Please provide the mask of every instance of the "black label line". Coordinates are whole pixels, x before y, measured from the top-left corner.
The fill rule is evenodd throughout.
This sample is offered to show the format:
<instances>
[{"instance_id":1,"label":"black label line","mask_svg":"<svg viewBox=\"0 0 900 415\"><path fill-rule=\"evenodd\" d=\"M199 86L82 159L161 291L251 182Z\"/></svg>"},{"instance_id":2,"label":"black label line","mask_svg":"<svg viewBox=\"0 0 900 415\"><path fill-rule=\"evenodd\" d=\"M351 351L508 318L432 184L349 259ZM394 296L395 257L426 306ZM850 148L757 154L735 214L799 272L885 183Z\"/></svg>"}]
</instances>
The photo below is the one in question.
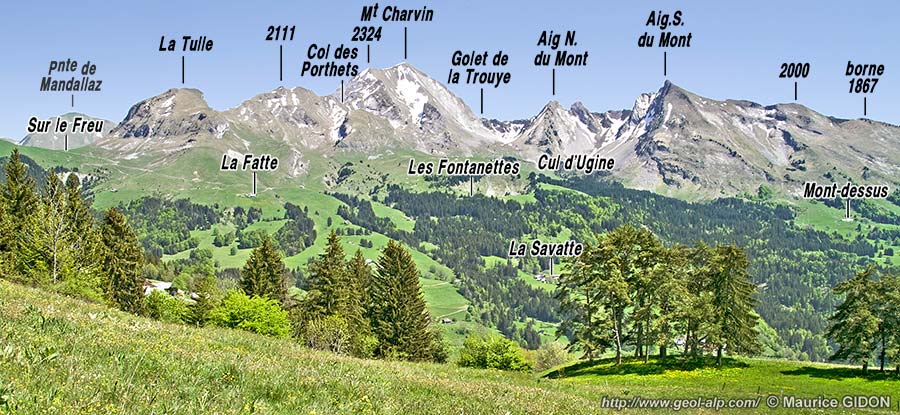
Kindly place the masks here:
<instances>
[{"instance_id":1,"label":"black label line","mask_svg":"<svg viewBox=\"0 0 900 415\"><path fill-rule=\"evenodd\" d=\"M798 98L798 83L796 80L794 83L794 100L796 101Z\"/></svg>"},{"instance_id":2,"label":"black label line","mask_svg":"<svg viewBox=\"0 0 900 415\"><path fill-rule=\"evenodd\" d=\"M64 150L67 151L68 151L68 136L69 135L65 134L64 143Z\"/></svg>"},{"instance_id":3,"label":"black label line","mask_svg":"<svg viewBox=\"0 0 900 415\"><path fill-rule=\"evenodd\" d=\"M184 84L185 82L185 56L182 56L181 75L181 83Z\"/></svg>"},{"instance_id":4,"label":"black label line","mask_svg":"<svg viewBox=\"0 0 900 415\"><path fill-rule=\"evenodd\" d=\"M371 63L370 59L371 53L371 49L370 44L367 44L367 63Z\"/></svg>"},{"instance_id":5,"label":"black label line","mask_svg":"<svg viewBox=\"0 0 900 415\"><path fill-rule=\"evenodd\" d=\"M344 80L341 80L341 103L344 103Z\"/></svg>"},{"instance_id":6,"label":"black label line","mask_svg":"<svg viewBox=\"0 0 900 415\"><path fill-rule=\"evenodd\" d=\"M667 53L665 50L664 53L663 66L664 72L664 76L667 76Z\"/></svg>"},{"instance_id":7,"label":"black label line","mask_svg":"<svg viewBox=\"0 0 900 415\"><path fill-rule=\"evenodd\" d=\"M407 27L404 27L404 60L408 59L407 54L408 45Z\"/></svg>"},{"instance_id":8,"label":"black label line","mask_svg":"<svg viewBox=\"0 0 900 415\"><path fill-rule=\"evenodd\" d=\"M283 45L279 45L279 80L283 82Z\"/></svg>"},{"instance_id":9,"label":"black label line","mask_svg":"<svg viewBox=\"0 0 900 415\"><path fill-rule=\"evenodd\" d=\"M255 197L257 194L257 172L255 171L253 171L252 176L253 180L252 185L252 193Z\"/></svg>"},{"instance_id":10,"label":"black label line","mask_svg":"<svg viewBox=\"0 0 900 415\"><path fill-rule=\"evenodd\" d=\"M74 94L71 94L71 107L74 108Z\"/></svg>"},{"instance_id":11,"label":"black label line","mask_svg":"<svg viewBox=\"0 0 900 415\"><path fill-rule=\"evenodd\" d=\"M867 116L867 97L864 96L864 116Z\"/></svg>"},{"instance_id":12,"label":"black label line","mask_svg":"<svg viewBox=\"0 0 900 415\"><path fill-rule=\"evenodd\" d=\"M555 95L556 91L555 72L555 68L553 68L552 71L552 95Z\"/></svg>"},{"instance_id":13,"label":"black label line","mask_svg":"<svg viewBox=\"0 0 900 415\"><path fill-rule=\"evenodd\" d=\"M480 90L480 113L483 114L484 106L484 90L482 87Z\"/></svg>"}]
</instances>

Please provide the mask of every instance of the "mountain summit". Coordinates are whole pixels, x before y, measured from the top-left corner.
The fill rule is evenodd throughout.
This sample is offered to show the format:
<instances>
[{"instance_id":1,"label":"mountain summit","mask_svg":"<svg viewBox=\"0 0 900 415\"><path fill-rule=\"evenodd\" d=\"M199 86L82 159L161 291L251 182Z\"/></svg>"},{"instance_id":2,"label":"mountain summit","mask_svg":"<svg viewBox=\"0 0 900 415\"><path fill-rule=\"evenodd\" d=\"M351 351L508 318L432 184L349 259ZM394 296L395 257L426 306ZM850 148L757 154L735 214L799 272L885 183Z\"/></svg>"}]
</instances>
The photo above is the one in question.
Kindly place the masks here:
<instances>
[{"instance_id":1,"label":"mountain summit","mask_svg":"<svg viewBox=\"0 0 900 415\"><path fill-rule=\"evenodd\" d=\"M248 99L236 107L221 112L210 108L198 89L173 89L133 105L121 123L91 144L121 159L147 158L151 165L163 163L194 147L207 147L224 152L253 151L281 152L292 167L289 174L303 174L311 155L344 152L377 155L402 149L443 156L511 156L533 161L542 154L561 155L586 154L616 158L615 176L631 187L671 194L705 198L754 191L762 184L792 193L799 192L803 182L828 177L857 181L874 180L893 184L900 173L900 127L866 120L843 120L827 117L798 104L761 105L744 100L717 100L701 97L668 81L656 92L639 94L630 109L594 112L578 101L567 108L553 100L530 119L507 121L480 118L444 85L405 62L386 69L367 69L346 83L344 90L323 97L303 88L279 88ZM27 138L22 143L52 147L56 141Z\"/></svg>"}]
</instances>

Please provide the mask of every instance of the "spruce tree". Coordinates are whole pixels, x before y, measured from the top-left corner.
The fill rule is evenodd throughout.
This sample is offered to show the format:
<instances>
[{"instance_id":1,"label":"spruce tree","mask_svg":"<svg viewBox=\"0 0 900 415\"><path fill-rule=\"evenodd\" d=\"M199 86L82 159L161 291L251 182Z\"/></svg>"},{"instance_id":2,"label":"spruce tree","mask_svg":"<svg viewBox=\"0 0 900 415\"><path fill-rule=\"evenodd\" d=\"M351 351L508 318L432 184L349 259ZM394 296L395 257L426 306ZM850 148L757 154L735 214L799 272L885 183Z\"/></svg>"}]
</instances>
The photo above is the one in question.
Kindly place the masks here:
<instances>
[{"instance_id":1,"label":"spruce tree","mask_svg":"<svg viewBox=\"0 0 900 415\"><path fill-rule=\"evenodd\" d=\"M188 323L202 326L206 324L211 312L221 300L221 296L217 284L215 276L209 275L199 277L195 284L194 291L196 295L196 301L190 305L190 312L186 319Z\"/></svg>"},{"instance_id":2,"label":"spruce tree","mask_svg":"<svg viewBox=\"0 0 900 415\"><path fill-rule=\"evenodd\" d=\"M12 250L15 237L11 228L11 222L8 218L5 198L0 197L0 276L7 276L12 274L14 265L13 261L14 257Z\"/></svg>"},{"instance_id":3,"label":"spruce tree","mask_svg":"<svg viewBox=\"0 0 900 415\"><path fill-rule=\"evenodd\" d=\"M283 308L288 306L288 294L285 268L280 255L270 237L266 235L261 244L253 250L241 273L240 285L244 292L249 296L267 297L279 301Z\"/></svg>"},{"instance_id":4,"label":"spruce tree","mask_svg":"<svg viewBox=\"0 0 900 415\"><path fill-rule=\"evenodd\" d=\"M837 285L832 292L837 295L845 295L844 300L829 319L831 324L828 330L828 336L840 345L838 349L831 357L832 360L845 360L862 365L864 373L868 368L868 364L876 347L876 338L879 328L879 319L875 309L876 284L874 280L876 269L873 265L857 274L852 278Z\"/></svg>"},{"instance_id":5,"label":"spruce tree","mask_svg":"<svg viewBox=\"0 0 900 415\"><path fill-rule=\"evenodd\" d=\"M144 282L142 275L143 255L137 239L123 214L114 208L110 208L106 213L101 232L101 239L104 249L102 267L106 280L106 293L109 300L123 310L135 313L142 313Z\"/></svg>"},{"instance_id":6,"label":"spruce tree","mask_svg":"<svg viewBox=\"0 0 900 415\"><path fill-rule=\"evenodd\" d=\"M327 316L340 315L345 318L349 318L346 312L350 309L352 286L344 251L339 238L333 229L328 237L327 244L324 252L317 257L308 267L308 290L304 305L305 317L308 321Z\"/></svg>"},{"instance_id":7,"label":"spruce tree","mask_svg":"<svg viewBox=\"0 0 900 415\"><path fill-rule=\"evenodd\" d=\"M372 328L380 341L375 354L384 357L393 357L417 361L426 360L434 360L438 345L435 333L430 330L431 323L419 282L419 273L409 252L397 242L391 240L382 252L372 279L371 301L372 307Z\"/></svg>"},{"instance_id":8,"label":"spruce tree","mask_svg":"<svg viewBox=\"0 0 900 415\"><path fill-rule=\"evenodd\" d=\"M6 183L2 191L8 213L16 219L20 219L30 217L34 212L38 204L38 200L35 183L32 177L28 175L27 167L21 159L18 149L14 149L6 165L5 171L6 175Z\"/></svg>"},{"instance_id":9,"label":"spruce tree","mask_svg":"<svg viewBox=\"0 0 900 415\"><path fill-rule=\"evenodd\" d=\"M34 180L28 175L27 167L19 155L18 149L14 149L6 165L6 182L2 189L2 196L6 213L5 218L7 225L5 238L13 271L21 277L26 271L27 266L35 259L28 252L30 241L33 237L34 230L37 219L35 215L39 206Z\"/></svg>"},{"instance_id":10,"label":"spruce tree","mask_svg":"<svg viewBox=\"0 0 900 415\"><path fill-rule=\"evenodd\" d=\"M354 255L348 263L348 270L349 284L352 295L351 301L353 302L352 306L361 310L366 310L369 305L369 294L371 282L371 268L367 262L361 250L358 248ZM366 312L361 311L360 316Z\"/></svg>"},{"instance_id":11,"label":"spruce tree","mask_svg":"<svg viewBox=\"0 0 900 415\"><path fill-rule=\"evenodd\" d=\"M67 283L68 291L76 291L79 295L91 297L99 296L102 289L100 285L100 265L101 245L99 239L99 230L94 223L94 217L91 211L90 201L86 199L82 191L81 182L76 174L70 173L67 178L65 185L65 192L66 196L64 218L68 230L66 243L71 253L71 268Z\"/></svg>"}]
</instances>

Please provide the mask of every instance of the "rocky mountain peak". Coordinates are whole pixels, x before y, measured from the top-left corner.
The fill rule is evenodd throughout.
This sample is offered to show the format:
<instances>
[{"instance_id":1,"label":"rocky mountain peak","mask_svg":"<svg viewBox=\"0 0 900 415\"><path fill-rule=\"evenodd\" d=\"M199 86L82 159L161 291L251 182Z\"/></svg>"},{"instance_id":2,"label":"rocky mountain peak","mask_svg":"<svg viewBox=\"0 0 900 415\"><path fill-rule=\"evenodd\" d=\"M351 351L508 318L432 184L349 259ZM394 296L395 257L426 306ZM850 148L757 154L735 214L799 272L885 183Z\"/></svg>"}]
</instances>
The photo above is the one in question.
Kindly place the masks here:
<instances>
[{"instance_id":1,"label":"rocky mountain peak","mask_svg":"<svg viewBox=\"0 0 900 415\"><path fill-rule=\"evenodd\" d=\"M202 92L196 89L184 88L168 90L157 96L146 99L132 106L124 119L113 131L113 135L122 138L129 138L166 137L207 132L220 138L227 129L227 124L221 118L219 113L209 107L203 96Z\"/></svg>"}]
</instances>

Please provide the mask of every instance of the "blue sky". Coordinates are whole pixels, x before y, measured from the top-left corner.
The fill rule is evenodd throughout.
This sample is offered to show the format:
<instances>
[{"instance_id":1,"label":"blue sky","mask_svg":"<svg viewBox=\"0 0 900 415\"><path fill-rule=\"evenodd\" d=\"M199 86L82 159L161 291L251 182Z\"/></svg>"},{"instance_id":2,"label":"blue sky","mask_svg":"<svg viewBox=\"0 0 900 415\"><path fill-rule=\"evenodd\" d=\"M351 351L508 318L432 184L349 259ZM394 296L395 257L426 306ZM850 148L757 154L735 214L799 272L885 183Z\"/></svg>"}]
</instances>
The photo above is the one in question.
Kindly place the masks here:
<instances>
[{"instance_id":1,"label":"blue sky","mask_svg":"<svg viewBox=\"0 0 900 415\"><path fill-rule=\"evenodd\" d=\"M811 62L810 77L799 82L799 102L825 114L848 118L862 117L862 96L848 93L848 78L843 74L848 61L886 64L885 74L868 100L868 117L900 125L900 112L895 102L900 96L900 70L894 21L900 13L899 3L884 1L825 2L819 1L650 1L633 2L413 1L379 2L419 9L423 4L436 11L433 23L409 23L408 62L445 83L454 50L502 50L510 54L511 85L485 91L485 117L504 119L529 118L552 98L567 106L578 100L594 111L630 108L639 93L657 90L666 79L703 96L717 99L740 98L766 104L793 101L793 82L777 78L782 61ZM306 1L204 2L178 1L102 2L89 0L80 2L44 1L0 5L0 53L3 57L1 84L0 137L21 138L29 116L49 117L70 111L69 94L37 91L50 60L70 58L96 63L104 92L76 94L74 110L120 122L132 104L181 84L180 55L157 52L160 36L206 35L215 40L213 53L187 55L186 87L200 88L213 108L222 110L280 85L305 87L324 95L339 88L340 78L300 78L299 65L309 43L349 43L351 29L359 23L362 1ZM576 30L579 46L591 52L587 68L562 68L557 71L557 95L551 95L550 69L532 65L541 30ZM636 43L651 10L670 12L678 8L684 12L685 30L693 33L692 47L668 53L668 77L663 77L661 49L639 49ZM372 43L372 67L387 67L403 61L403 23L385 23L381 42ZM278 44L263 41L267 25L297 24L297 38L285 46L285 79L278 82ZM478 112L478 87L457 84L450 88ZM366 67L364 53L358 63Z\"/></svg>"}]
</instances>

